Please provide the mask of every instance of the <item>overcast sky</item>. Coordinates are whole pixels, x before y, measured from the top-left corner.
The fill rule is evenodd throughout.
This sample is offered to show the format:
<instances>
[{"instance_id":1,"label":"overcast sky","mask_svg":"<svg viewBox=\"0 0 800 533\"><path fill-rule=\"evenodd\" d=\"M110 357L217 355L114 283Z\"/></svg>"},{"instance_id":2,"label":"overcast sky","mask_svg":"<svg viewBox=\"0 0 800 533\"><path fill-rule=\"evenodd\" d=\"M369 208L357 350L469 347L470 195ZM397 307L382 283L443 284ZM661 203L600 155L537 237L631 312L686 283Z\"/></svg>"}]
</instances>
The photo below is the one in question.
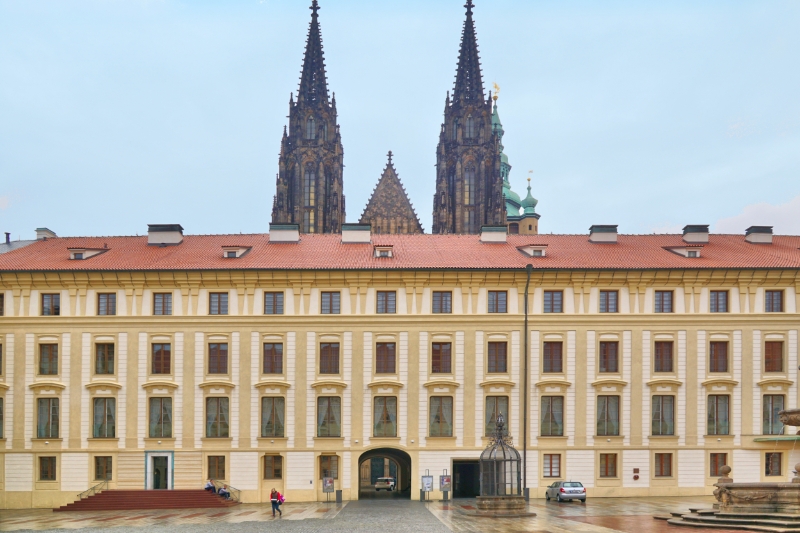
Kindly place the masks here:
<instances>
[{"instance_id":1,"label":"overcast sky","mask_svg":"<svg viewBox=\"0 0 800 533\"><path fill-rule=\"evenodd\" d=\"M590 224L619 224L622 233L674 232L687 224L712 224L712 230L741 233L750 224L774 224L776 233L800 233L800 1L660 1L476 0L475 16L486 87L497 81L513 188L523 196L529 169L544 233L586 233ZM289 93L297 89L311 0L80 0L0 0L0 230L31 239L35 227L47 226L60 235L143 235L148 223L181 223L190 234L267 232L270 219L281 133L287 121ZM463 0L322 0L320 13L330 90L336 93L345 157L345 188L348 221L357 222L392 149L396 167L426 230L430 232L436 146L446 92L452 87L464 14Z\"/></svg>"}]
</instances>

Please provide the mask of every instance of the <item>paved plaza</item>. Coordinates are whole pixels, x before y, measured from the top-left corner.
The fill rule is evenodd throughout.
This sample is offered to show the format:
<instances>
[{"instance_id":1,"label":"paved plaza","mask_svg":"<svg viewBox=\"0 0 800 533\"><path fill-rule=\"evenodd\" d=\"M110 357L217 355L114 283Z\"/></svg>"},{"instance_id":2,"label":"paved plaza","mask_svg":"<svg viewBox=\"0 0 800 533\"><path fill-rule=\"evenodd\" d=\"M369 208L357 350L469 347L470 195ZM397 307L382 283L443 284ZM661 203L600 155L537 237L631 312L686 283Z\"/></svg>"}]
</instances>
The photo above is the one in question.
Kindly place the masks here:
<instances>
[{"instance_id":1,"label":"paved plaza","mask_svg":"<svg viewBox=\"0 0 800 533\"><path fill-rule=\"evenodd\" d=\"M0 510L0 531L111 530L115 533L141 533L144 527L148 533L202 533L214 531L229 533L246 533L260 531L283 531L295 533L316 532L344 532L397 533L414 532L437 533L459 532L536 533L678 533L690 530L652 519L654 515L696 507L710 507L714 500L709 497L684 498L590 499L586 504L549 502L533 500L528 509L538 514L536 518L494 520L467 516L459 511L474 509L475 500L459 500L448 504L440 502L423 503L404 500L388 499L347 502L341 505L322 503L288 503L283 506L283 518L272 518L270 508L265 505L247 504L228 509L141 511L120 511L55 513L49 510Z\"/></svg>"}]
</instances>

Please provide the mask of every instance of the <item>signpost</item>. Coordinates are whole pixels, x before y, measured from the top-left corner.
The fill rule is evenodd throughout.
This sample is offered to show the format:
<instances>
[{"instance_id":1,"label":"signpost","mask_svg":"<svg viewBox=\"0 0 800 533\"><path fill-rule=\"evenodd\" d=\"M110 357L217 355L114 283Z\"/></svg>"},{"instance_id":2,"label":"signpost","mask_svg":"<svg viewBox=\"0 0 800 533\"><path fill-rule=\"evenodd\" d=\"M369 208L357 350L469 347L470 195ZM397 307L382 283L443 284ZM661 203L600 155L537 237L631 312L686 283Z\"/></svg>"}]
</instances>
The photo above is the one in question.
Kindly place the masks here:
<instances>
[{"instance_id":1,"label":"signpost","mask_svg":"<svg viewBox=\"0 0 800 533\"><path fill-rule=\"evenodd\" d=\"M428 501L428 494L433 491L433 476L429 475L422 476L421 491L421 501Z\"/></svg>"},{"instance_id":2,"label":"signpost","mask_svg":"<svg viewBox=\"0 0 800 533\"><path fill-rule=\"evenodd\" d=\"M326 493L327 502L330 498L330 493L334 493L334 478L330 477L323 477L323 486L322 484L323 493Z\"/></svg>"},{"instance_id":3,"label":"signpost","mask_svg":"<svg viewBox=\"0 0 800 533\"><path fill-rule=\"evenodd\" d=\"M452 480L451 476L447 473L447 469L444 469L444 474L440 476L440 489L443 493L443 501L448 501L449 497L449 493L452 489Z\"/></svg>"}]
</instances>

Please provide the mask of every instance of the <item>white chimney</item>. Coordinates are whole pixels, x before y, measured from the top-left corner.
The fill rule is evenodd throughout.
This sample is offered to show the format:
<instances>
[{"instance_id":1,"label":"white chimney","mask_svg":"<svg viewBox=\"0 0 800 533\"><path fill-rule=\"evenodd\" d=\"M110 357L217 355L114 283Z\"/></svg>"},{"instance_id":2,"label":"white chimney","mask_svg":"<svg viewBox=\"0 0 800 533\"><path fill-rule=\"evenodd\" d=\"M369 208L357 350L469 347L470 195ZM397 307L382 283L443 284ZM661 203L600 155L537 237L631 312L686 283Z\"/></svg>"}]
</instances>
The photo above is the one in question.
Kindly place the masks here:
<instances>
[{"instance_id":1,"label":"white chimney","mask_svg":"<svg viewBox=\"0 0 800 533\"><path fill-rule=\"evenodd\" d=\"M773 226L752 226L747 228L746 233L745 240L750 243L757 244L772 244L773 240Z\"/></svg>"},{"instance_id":2,"label":"white chimney","mask_svg":"<svg viewBox=\"0 0 800 533\"><path fill-rule=\"evenodd\" d=\"M57 236L55 233L47 228L36 228L36 236L37 240L41 240L49 238L56 238Z\"/></svg>"},{"instance_id":3,"label":"white chimney","mask_svg":"<svg viewBox=\"0 0 800 533\"><path fill-rule=\"evenodd\" d=\"M269 238L271 243L298 243L300 239L299 225L295 224L270 224Z\"/></svg>"},{"instance_id":4,"label":"white chimney","mask_svg":"<svg viewBox=\"0 0 800 533\"><path fill-rule=\"evenodd\" d=\"M709 225L688 225L683 228L683 241L687 243L697 244L698 243L709 243Z\"/></svg>"},{"instance_id":5,"label":"white chimney","mask_svg":"<svg viewBox=\"0 0 800 533\"><path fill-rule=\"evenodd\" d=\"M589 241L593 243L617 243L617 231L618 225L591 225L590 230Z\"/></svg>"},{"instance_id":6,"label":"white chimney","mask_svg":"<svg viewBox=\"0 0 800 533\"><path fill-rule=\"evenodd\" d=\"M162 246L177 245L183 242L183 227L179 224L148 224L148 245Z\"/></svg>"},{"instance_id":7,"label":"white chimney","mask_svg":"<svg viewBox=\"0 0 800 533\"><path fill-rule=\"evenodd\" d=\"M480 242L485 243L506 243L507 239L508 227L504 225L486 225L481 227Z\"/></svg>"},{"instance_id":8,"label":"white chimney","mask_svg":"<svg viewBox=\"0 0 800 533\"><path fill-rule=\"evenodd\" d=\"M342 226L342 243L371 243L371 225L355 224L344 223Z\"/></svg>"}]
</instances>

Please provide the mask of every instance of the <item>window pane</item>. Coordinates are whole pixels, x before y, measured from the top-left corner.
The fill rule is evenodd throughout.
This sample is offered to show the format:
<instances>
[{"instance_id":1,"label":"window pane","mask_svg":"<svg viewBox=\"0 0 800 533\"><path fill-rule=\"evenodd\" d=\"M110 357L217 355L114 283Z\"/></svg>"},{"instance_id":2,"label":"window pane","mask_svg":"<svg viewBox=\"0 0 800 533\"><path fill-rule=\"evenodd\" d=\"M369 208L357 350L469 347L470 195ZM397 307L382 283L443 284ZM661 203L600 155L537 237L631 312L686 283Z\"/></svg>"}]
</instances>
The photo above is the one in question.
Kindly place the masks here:
<instances>
[{"instance_id":1,"label":"window pane","mask_svg":"<svg viewBox=\"0 0 800 533\"><path fill-rule=\"evenodd\" d=\"M618 312L617 304L618 296L618 291L600 291L600 298L599 307L601 313L614 313Z\"/></svg>"},{"instance_id":2,"label":"window pane","mask_svg":"<svg viewBox=\"0 0 800 533\"><path fill-rule=\"evenodd\" d=\"M341 437L341 397L319 397L317 403L318 407L317 416L317 437Z\"/></svg>"},{"instance_id":3,"label":"window pane","mask_svg":"<svg viewBox=\"0 0 800 533\"><path fill-rule=\"evenodd\" d=\"M452 292L436 291L432 292L432 313L452 313Z\"/></svg>"},{"instance_id":4,"label":"window pane","mask_svg":"<svg viewBox=\"0 0 800 533\"><path fill-rule=\"evenodd\" d=\"M115 398L94 398L93 403L94 414L93 423L93 438L111 438L115 437Z\"/></svg>"},{"instance_id":5,"label":"window pane","mask_svg":"<svg viewBox=\"0 0 800 533\"><path fill-rule=\"evenodd\" d=\"M264 313L270 315L272 314L279 315L284 313L284 293L280 292L266 292L264 296Z\"/></svg>"},{"instance_id":6,"label":"window pane","mask_svg":"<svg viewBox=\"0 0 800 533\"><path fill-rule=\"evenodd\" d=\"M208 374L226 374L228 371L228 343L209 343L209 367Z\"/></svg>"},{"instance_id":7,"label":"window pane","mask_svg":"<svg viewBox=\"0 0 800 533\"><path fill-rule=\"evenodd\" d=\"M771 452L766 454L765 461L765 476L781 476L782 453L776 452Z\"/></svg>"},{"instance_id":8,"label":"window pane","mask_svg":"<svg viewBox=\"0 0 800 533\"><path fill-rule=\"evenodd\" d=\"M617 454L600 454L600 477L602 478L617 477Z\"/></svg>"},{"instance_id":9,"label":"window pane","mask_svg":"<svg viewBox=\"0 0 800 533\"><path fill-rule=\"evenodd\" d=\"M390 373L392 374L396 372L396 347L395 343L377 343L376 348L376 373Z\"/></svg>"},{"instance_id":10,"label":"window pane","mask_svg":"<svg viewBox=\"0 0 800 533\"><path fill-rule=\"evenodd\" d=\"M710 312L714 313L717 312L723 313L728 311L728 291L710 291Z\"/></svg>"},{"instance_id":11,"label":"window pane","mask_svg":"<svg viewBox=\"0 0 800 533\"><path fill-rule=\"evenodd\" d=\"M397 437L397 397L376 397L374 401L374 409L373 418L374 428L373 435L376 437Z\"/></svg>"},{"instance_id":12,"label":"window pane","mask_svg":"<svg viewBox=\"0 0 800 533\"><path fill-rule=\"evenodd\" d=\"M765 312L783 312L783 291L765 291Z\"/></svg>"},{"instance_id":13,"label":"window pane","mask_svg":"<svg viewBox=\"0 0 800 533\"><path fill-rule=\"evenodd\" d=\"M655 313L669 313L673 312L673 291L655 291Z\"/></svg>"},{"instance_id":14,"label":"window pane","mask_svg":"<svg viewBox=\"0 0 800 533\"><path fill-rule=\"evenodd\" d=\"M95 480L112 480L112 457L104 456L95 456Z\"/></svg>"},{"instance_id":15,"label":"window pane","mask_svg":"<svg viewBox=\"0 0 800 533\"><path fill-rule=\"evenodd\" d=\"M619 396L598 396L597 415L597 436L614 436L619 435Z\"/></svg>"},{"instance_id":16,"label":"window pane","mask_svg":"<svg viewBox=\"0 0 800 533\"><path fill-rule=\"evenodd\" d=\"M722 476L720 471L721 467L727 465L727 454L723 453L711 453L710 456L710 476L715 477Z\"/></svg>"},{"instance_id":17,"label":"window pane","mask_svg":"<svg viewBox=\"0 0 800 533\"><path fill-rule=\"evenodd\" d=\"M541 436L563 436L563 414L564 398L560 396L543 396L541 402Z\"/></svg>"},{"instance_id":18,"label":"window pane","mask_svg":"<svg viewBox=\"0 0 800 533\"><path fill-rule=\"evenodd\" d=\"M655 453L655 477L672 477L672 454L668 453Z\"/></svg>"},{"instance_id":19,"label":"window pane","mask_svg":"<svg viewBox=\"0 0 800 533\"><path fill-rule=\"evenodd\" d=\"M157 343L152 345L152 374L171 374L171 344L166 344Z\"/></svg>"},{"instance_id":20,"label":"window pane","mask_svg":"<svg viewBox=\"0 0 800 533\"><path fill-rule=\"evenodd\" d=\"M767 341L765 344L765 372L783 372L783 341Z\"/></svg>"},{"instance_id":21,"label":"window pane","mask_svg":"<svg viewBox=\"0 0 800 533\"><path fill-rule=\"evenodd\" d=\"M37 402L37 438L59 438L59 398L39 398Z\"/></svg>"},{"instance_id":22,"label":"window pane","mask_svg":"<svg viewBox=\"0 0 800 533\"><path fill-rule=\"evenodd\" d=\"M213 438L218 438L229 437L229 399L225 397L206 398L206 437Z\"/></svg>"},{"instance_id":23,"label":"window pane","mask_svg":"<svg viewBox=\"0 0 800 533\"><path fill-rule=\"evenodd\" d=\"M599 372L614 373L619 372L618 365L618 342L600 342L600 357Z\"/></svg>"},{"instance_id":24,"label":"window pane","mask_svg":"<svg viewBox=\"0 0 800 533\"><path fill-rule=\"evenodd\" d=\"M282 397L263 397L262 402L261 437L284 437L285 419L285 399Z\"/></svg>"},{"instance_id":25,"label":"window pane","mask_svg":"<svg viewBox=\"0 0 800 533\"><path fill-rule=\"evenodd\" d=\"M710 342L710 359L709 372L728 372L728 342Z\"/></svg>"},{"instance_id":26,"label":"window pane","mask_svg":"<svg viewBox=\"0 0 800 533\"><path fill-rule=\"evenodd\" d=\"M154 315L172 315L172 294L168 293L159 293L154 295Z\"/></svg>"},{"instance_id":27,"label":"window pane","mask_svg":"<svg viewBox=\"0 0 800 533\"><path fill-rule=\"evenodd\" d=\"M282 374L283 347L282 343L264 343L263 348L263 374Z\"/></svg>"},{"instance_id":28,"label":"window pane","mask_svg":"<svg viewBox=\"0 0 800 533\"><path fill-rule=\"evenodd\" d=\"M395 291L378 291L377 296L377 314L392 314L396 313L396 295Z\"/></svg>"},{"instance_id":29,"label":"window pane","mask_svg":"<svg viewBox=\"0 0 800 533\"><path fill-rule=\"evenodd\" d=\"M652 421L651 434L657 436L674 435L674 407L675 405L674 396L665 396L659 395L652 398Z\"/></svg>"},{"instance_id":30,"label":"window pane","mask_svg":"<svg viewBox=\"0 0 800 533\"><path fill-rule=\"evenodd\" d=\"M543 454L543 477L552 477L557 478L561 477L560 466L560 462L561 454Z\"/></svg>"},{"instance_id":31,"label":"window pane","mask_svg":"<svg viewBox=\"0 0 800 533\"><path fill-rule=\"evenodd\" d=\"M657 341L655 344L655 351L654 372L673 372L673 341Z\"/></svg>"},{"instance_id":32,"label":"window pane","mask_svg":"<svg viewBox=\"0 0 800 533\"><path fill-rule=\"evenodd\" d=\"M779 419L778 413L784 409L785 399L784 395L763 395L762 431L763 435L779 435L783 433L783 425Z\"/></svg>"},{"instance_id":33,"label":"window pane","mask_svg":"<svg viewBox=\"0 0 800 533\"><path fill-rule=\"evenodd\" d=\"M433 342L432 345L432 373L451 373L451 343L448 342L444 343Z\"/></svg>"},{"instance_id":34,"label":"window pane","mask_svg":"<svg viewBox=\"0 0 800 533\"><path fill-rule=\"evenodd\" d=\"M321 343L320 348L320 374L339 374L339 343Z\"/></svg>"},{"instance_id":35,"label":"window pane","mask_svg":"<svg viewBox=\"0 0 800 533\"><path fill-rule=\"evenodd\" d=\"M58 375L58 345L42 344L44 345L40 345L40 356L39 375Z\"/></svg>"},{"instance_id":36,"label":"window pane","mask_svg":"<svg viewBox=\"0 0 800 533\"><path fill-rule=\"evenodd\" d=\"M453 431L453 421L452 417L453 397L431 397L430 402L430 419L429 432L431 437L452 437Z\"/></svg>"},{"instance_id":37,"label":"window pane","mask_svg":"<svg viewBox=\"0 0 800 533\"><path fill-rule=\"evenodd\" d=\"M707 427L708 435L725 435L729 434L729 396L725 395L709 395L708 399L707 422Z\"/></svg>"},{"instance_id":38,"label":"window pane","mask_svg":"<svg viewBox=\"0 0 800 533\"><path fill-rule=\"evenodd\" d=\"M488 313L507 313L507 291L489 291L488 298Z\"/></svg>"},{"instance_id":39,"label":"window pane","mask_svg":"<svg viewBox=\"0 0 800 533\"><path fill-rule=\"evenodd\" d=\"M508 415L509 399L505 396L486 396L485 423L485 436L489 437L495 434L497 420L499 415L502 415L506 424L506 429L508 429L509 416Z\"/></svg>"},{"instance_id":40,"label":"window pane","mask_svg":"<svg viewBox=\"0 0 800 533\"><path fill-rule=\"evenodd\" d=\"M562 342L544 342L543 349L543 373L559 373L563 372L562 353L563 346Z\"/></svg>"},{"instance_id":41,"label":"window pane","mask_svg":"<svg viewBox=\"0 0 800 533\"><path fill-rule=\"evenodd\" d=\"M264 456L264 479L282 479L282 456Z\"/></svg>"},{"instance_id":42,"label":"window pane","mask_svg":"<svg viewBox=\"0 0 800 533\"><path fill-rule=\"evenodd\" d=\"M150 415L149 436L152 438L172 438L172 398L150 398Z\"/></svg>"},{"instance_id":43,"label":"window pane","mask_svg":"<svg viewBox=\"0 0 800 533\"><path fill-rule=\"evenodd\" d=\"M488 373L507 373L507 342L488 342Z\"/></svg>"}]
</instances>

